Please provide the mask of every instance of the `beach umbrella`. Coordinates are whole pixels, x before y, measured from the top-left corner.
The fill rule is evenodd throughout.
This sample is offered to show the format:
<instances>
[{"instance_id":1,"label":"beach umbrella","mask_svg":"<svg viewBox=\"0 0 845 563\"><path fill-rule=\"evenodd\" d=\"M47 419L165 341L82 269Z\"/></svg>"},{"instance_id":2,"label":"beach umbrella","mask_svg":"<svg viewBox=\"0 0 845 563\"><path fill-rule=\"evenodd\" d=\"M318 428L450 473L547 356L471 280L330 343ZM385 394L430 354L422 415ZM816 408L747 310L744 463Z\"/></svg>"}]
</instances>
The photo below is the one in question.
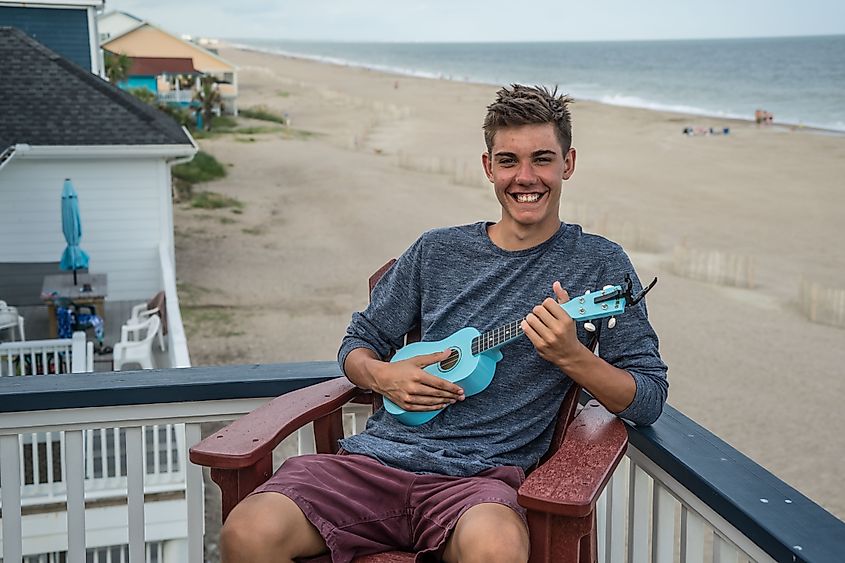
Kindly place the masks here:
<instances>
[{"instance_id":1,"label":"beach umbrella","mask_svg":"<svg viewBox=\"0 0 845 563\"><path fill-rule=\"evenodd\" d=\"M82 235L78 198L77 194L70 179L65 179L62 192L61 203L62 229L67 245L61 257L60 268L66 271L72 270L74 275L74 285L77 285L77 269L87 268L89 263L89 255L79 246Z\"/></svg>"}]
</instances>

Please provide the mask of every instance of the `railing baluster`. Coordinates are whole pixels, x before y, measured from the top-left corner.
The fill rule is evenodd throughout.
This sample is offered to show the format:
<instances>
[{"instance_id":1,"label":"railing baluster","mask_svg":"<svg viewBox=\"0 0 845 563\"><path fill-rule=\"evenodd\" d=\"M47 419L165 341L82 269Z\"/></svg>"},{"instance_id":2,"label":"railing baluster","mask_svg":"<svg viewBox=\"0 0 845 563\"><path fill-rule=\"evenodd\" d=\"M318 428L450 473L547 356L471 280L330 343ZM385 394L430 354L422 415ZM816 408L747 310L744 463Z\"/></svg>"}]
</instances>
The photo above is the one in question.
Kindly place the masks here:
<instances>
[{"instance_id":1,"label":"railing baluster","mask_svg":"<svg viewBox=\"0 0 845 563\"><path fill-rule=\"evenodd\" d=\"M681 511L680 561L683 563L704 563L704 520L696 513L682 504Z\"/></svg>"},{"instance_id":2,"label":"railing baluster","mask_svg":"<svg viewBox=\"0 0 845 563\"><path fill-rule=\"evenodd\" d=\"M152 425L153 439L152 443L153 451L153 469L152 474L156 476L160 475L160 438L159 434L161 426L159 425Z\"/></svg>"},{"instance_id":3,"label":"railing baluster","mask_svg":"<svg viewBox=\"0 0 845 563\"><path fill-rule=\"evenodd\" d=\"M108 453L107 432L107 428L99 428L100 442L100 456L101 478L105 480L108 476Z\"/></svg>"},{"instance_id":4,"label":"railing baluster","mask_svg":"<svg viewBox=\"0 0 845 563\"><path fill-rule=\"evenodd\" d=\"M115 453L115 477L118 478L122 476L122 463L121 459L122 455L121 440L120 441L121 433L121 428L113 428L114 435Z\"/></svg>"},{"instance_id":5,"label":"railing baluster","mask_svg":"<svg viewBox=\"0 0 845 563\"><path fill-rule=\"evenodd\" d=\"M652 550L652 561L656 563L672 563L674 556L675 524L675 501L669 492L656 481L654 481L653 489Z\"/></svg>"},{"instance_id":6,"label":"railing baluster","mask_svg":"<svg viewBox=\"0 0 845 563\"><path fill-rule=\"evenodd\" d=\"M31 445L31 457L30 455L32 470L32 485L35 486L41 484L40 472L41 468L40 459L39 442L38 433L30 433Z\"/></svg>"},{"instance_id":7,"label":"railing baluster","mask_svg":"<svg viewBox=\"0 0 845 563\"><path fill-rule=\"evenodd\" d=\"M177 471L174 466L173 451L172 453L173 443L172 435L174 431L174 426L169 424L164 426L166 433L165 439L166 447L166 471L170 476Z\"/></svg>"},{"instance_id":8,"label":"railing baluster","mask_svg":"<svg viewBox=\"0 0 845 563\"><path fill-rule=\"evenodd\" d=\"M185 424L185 440L188 447L179 455L185 455L181 462L186 469L186 492L188 539L188 563L203 563L204 509L203 475L201 466L190 463L187 457L187 450L201 440L201 425L197 423Z\"/></svg>"},{"instance_id":9,"label":"railing baluster","mask_svg":"<svg viewBox=\"0 0 845 563\"><path fill-rule=\"evenodd\" d=\"M86 479L94 479L94 461L93 463L94 455L93 439L94 431L88 429L85 433L85 446L86 454L85 473Z\"/></svg>"},{"instance_id":10,"label":"railing baluster","mask_svg":"<svg viewBox=\"0 0 845 563\"><path fill-rule=\"evenodd\" d=\"M316 446L315 442L313 424L310 423L297 430L298 446L298 455L308 454L312 454L316 452Z\"/></svg>"},{"instance_id":11,"label":"railing baluster","mask_svg":"<svg viewBox=\"0 0 845 563\"><path fill-rule=\"evenodd\" d=\"M3 501L2 507L3 511L2 525L3 537L3 560L10 563L20 561L22 557L21 493L20 451L20 441L18 435L5 435L0 437L0 495Z\"/></svg>"},{"instance_id":12,"label":"railing baluster","mask_svg":"<svg viewBox=\"0 0 845 563\"><path fill-rule=\"evenodd\" d=\"M737 563L738 550L714 530L713 533L713 563Z\"/></svg>"},{"instance_id":13,"label":"railing baluster","mask_svg":"<svg viewBox=\"0 0 845 563\"><path fill-rule=\"evenodd\" d=\"M49 488L49 495L53 496L54 492L53 459L53 432L45 432L45 455L46 459L45 463L46 467L46 483Z\"/></svg>"},{"instance_id":14,"label":"railing baluster","mask_svg":"<svg viewBox=\"0 0 845 563\"><path fill-rule=\"evenodd\" d=\"M79 430L64 431L64 439L65 445L62 458L65 480L67 511L68 549L68 563L86 563L85 534L84 472L83 468L84 458L83 431Z\"/></svg>"},{"instance_id":15,"label":"railing baluster","mask_svg":"<svg viewBox=\"0 0 845 563\"><path fill-rule=\"evenodd\" d=\"M144 563L144 484L145 462L143 452L145 439L143 427L130 427L125 429L126 439L127 467L127 490L129 551L129 563Z\"/></svg>"},{"instance_id":16,"label":"railing baluster","mask_svg":"<svg viewBox=\"0 0 845 563\"><path fill-rule=\"evenodd\" d=\"M649 563L649 515L651 506L650 481L649 475L636 464L632 462L629 482L628 527L628 561L632 563Z\"/></svg>"},{"instance_id":17,"label":"railing baluster","mask_svg":"<svg viewBox=\"0 0 845 563\"><path fill-rule=\"evenodd\" d=\"M608 514L607 512L609 491L611 487L608 485L598 498L596 505L597 559L598 563L605 563L607 555L606 550L607 540Z\"/></svg>"},{"instance_id":18,"label":"railing baluster","mask_svg":"<svg viewBox=\"0 0 845 563\"><path fill-rule=\"evenodd\" d=\"M627 457L622 460L612 478L608 490L608 518L607 523L609 531L607 540L606 561L611 563L624 560L626 548L625 539L625 520L628 508L627 501L627 487L629 480L628 476L631 464Z\"/></svg>"}]
</instances>

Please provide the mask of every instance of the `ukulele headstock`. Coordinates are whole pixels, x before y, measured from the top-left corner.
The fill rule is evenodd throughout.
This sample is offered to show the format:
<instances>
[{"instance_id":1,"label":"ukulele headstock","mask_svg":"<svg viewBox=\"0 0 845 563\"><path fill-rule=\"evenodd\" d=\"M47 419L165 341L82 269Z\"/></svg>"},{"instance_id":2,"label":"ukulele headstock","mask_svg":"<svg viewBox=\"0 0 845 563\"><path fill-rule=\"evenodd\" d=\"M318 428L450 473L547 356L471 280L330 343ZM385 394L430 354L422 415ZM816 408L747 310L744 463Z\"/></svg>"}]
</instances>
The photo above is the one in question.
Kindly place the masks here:
<instances>
[{"instance_id":1,"label":"ukulele headstock","mask_svg":"<svg viewBox=\"0 0 845 563\"><path fill-rule=\"evenodd\" d=\"M657 278L641 291L634 296L633 289L633 283L630 276L626 274L624 283L620 285L608 285L597 291L588 292L581 296L577 297L562 305L568 314L576 321L588 321L594 319L608 317L624 312L625 307L638 303L656 284Z\"/></svg>"}]
</instances>

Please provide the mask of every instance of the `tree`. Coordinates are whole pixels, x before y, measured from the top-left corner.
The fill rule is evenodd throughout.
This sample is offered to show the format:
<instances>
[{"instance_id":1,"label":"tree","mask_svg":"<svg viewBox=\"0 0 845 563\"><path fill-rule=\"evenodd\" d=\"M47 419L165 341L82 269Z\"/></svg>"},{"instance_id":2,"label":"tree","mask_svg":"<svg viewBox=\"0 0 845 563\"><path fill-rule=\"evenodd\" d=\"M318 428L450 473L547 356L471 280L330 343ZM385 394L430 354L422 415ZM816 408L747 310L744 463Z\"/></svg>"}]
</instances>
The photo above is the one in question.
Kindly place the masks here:
<instances>
[{"instance_id":1,"label":"tree","mask_svg":"<svg viewBox=\"0 0 845 563\"><path fill-rule=\"evenodd\" d=\"M116 54L106 51L104 57L106 75L109 82L115 85L127 79L132 65L131 59L125 54Z\"/></svg>"},{"instance_id":2,"label":"tree","mask_svg":"<svg viewBox=\"0 0 845 563\"><path fill-rule=\"evenodd\" d=\"M211 121L215 110L220 104L222 99L220 94L218 85L214 77L207 76L202 78L201 85L194 98L199 103L203 118L204 126L205 130L211 130Z\"/></svg>"}]
</instances>

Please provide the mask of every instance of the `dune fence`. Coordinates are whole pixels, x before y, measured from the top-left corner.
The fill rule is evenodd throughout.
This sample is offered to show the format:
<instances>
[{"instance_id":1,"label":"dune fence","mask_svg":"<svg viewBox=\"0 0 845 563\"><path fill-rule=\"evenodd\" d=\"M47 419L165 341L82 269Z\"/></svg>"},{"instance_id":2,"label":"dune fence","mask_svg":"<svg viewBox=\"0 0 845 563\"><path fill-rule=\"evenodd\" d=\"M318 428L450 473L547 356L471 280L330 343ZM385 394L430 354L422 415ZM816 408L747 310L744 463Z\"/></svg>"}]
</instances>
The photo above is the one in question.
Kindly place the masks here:
<instances>
[{"instance_id":1,"label":"dune fence","mask_svg":"<svg viewBox=\"0 0 845 563\"><path fill-rule=\"evenodd\" d=\"M474 187L488 188L490 183L486 177L480 164L476 161L471 162L454 158L447 158L435 156L418 156L399 151L397 159L398 168L419 172L449 176L453 184Z\"/></svg>"},{"instance_id":2,"label":"dune fence","mask_svg":"<svg viewBox=\"0 0 845 563\"><path fill-rule=\"evenodd\" d=\"M684 277L721 285L743 288L752 288L756 287L755 276L755 262L753 257L718 250L698 249L690 248L683 244L679 244L674 250L672 263L674 272L678 275Z\"/></svg>"},{"instance_id":3,"label":"dune fence","mask_svg":"<svg viewBox=\"0 0 845 563\"><path fill-rule=\"evenodd\" d=\"M610 216L608 213L595 211L585 204L574 204L567 202L565 195L562 205L562 215L567 222L581 225L585 232L601 235L621 245L628 251L652 253L660 253L663 249L660 234L653 228L644 226L640 224Z\"/></svg>"},{"instance_id":4,"label":"dune fence","mask_svg":"<svg viewBox=\"0 0 845 563\"><path fill-rule=\"evenodd\" d=\"M802 278L800 286L800 302L801 310L811 322L845 328L845 289L829 288Z\"/></svg>"}]
</instances>

